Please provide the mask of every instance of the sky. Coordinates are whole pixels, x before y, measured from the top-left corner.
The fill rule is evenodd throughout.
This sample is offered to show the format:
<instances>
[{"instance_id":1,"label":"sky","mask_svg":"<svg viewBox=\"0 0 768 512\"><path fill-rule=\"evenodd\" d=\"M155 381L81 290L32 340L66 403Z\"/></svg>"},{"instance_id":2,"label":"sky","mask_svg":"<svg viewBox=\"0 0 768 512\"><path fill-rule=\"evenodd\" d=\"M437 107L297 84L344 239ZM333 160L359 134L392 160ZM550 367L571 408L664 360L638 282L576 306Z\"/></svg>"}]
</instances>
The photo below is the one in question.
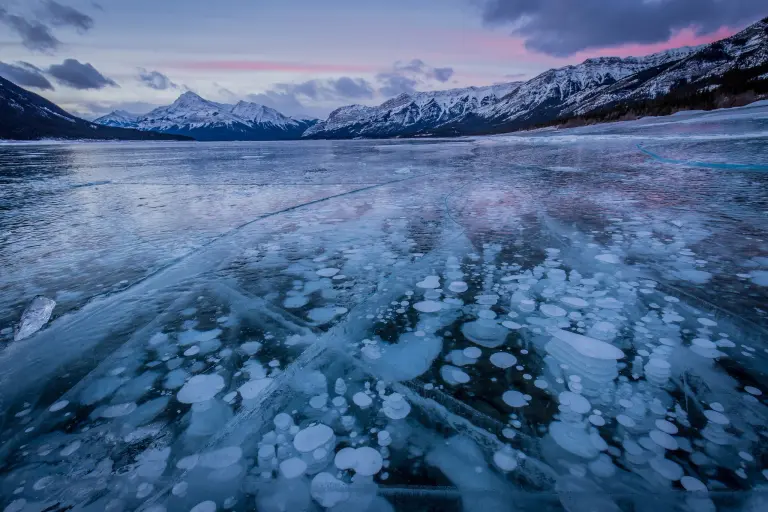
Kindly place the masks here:
<instances>
[{"instance_id":1,"label":"sky","mask_svg":"<svg viewBox=\"0 0 768 512\"><path fill-rule=\"evenodd\" d=\"M214 0L0 0L0 75L47 98L71 112L91 118L119 109L140 114L171 102L185 91L193 91L208 99L228 103L243 100L266 104L288 115L326 116L332 109L354 103L376 105L400 93L484 85L529 79L544 71L599 56L640 56L679 46L702 44L726 37L768 15L768 2L759 0Z\"/></svg>"}]
</instances>

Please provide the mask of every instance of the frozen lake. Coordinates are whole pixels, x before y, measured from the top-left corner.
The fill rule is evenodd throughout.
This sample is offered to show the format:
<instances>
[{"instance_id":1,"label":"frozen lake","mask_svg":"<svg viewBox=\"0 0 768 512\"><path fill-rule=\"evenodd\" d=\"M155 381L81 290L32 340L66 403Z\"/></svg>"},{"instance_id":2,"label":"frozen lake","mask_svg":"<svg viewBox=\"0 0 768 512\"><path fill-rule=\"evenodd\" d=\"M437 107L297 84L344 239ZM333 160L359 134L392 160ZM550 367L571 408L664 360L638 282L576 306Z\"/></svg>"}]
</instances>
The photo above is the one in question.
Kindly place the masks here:
<instances>
[{"instance_id":1,"label":"frozen lake","mask_svg":"<svg viewBox=\"0 0 768 512\"><path fill-rule=\"evenodd\" d=\"M768 377L768 105L574 129L469 139L258 143L0 144L0 509L11 511L242 511L539 510L761 510L768 501ZM30 337L13 342L13 326L36 294L57 301L50 323Z\"/></svg>"}]
</instances>

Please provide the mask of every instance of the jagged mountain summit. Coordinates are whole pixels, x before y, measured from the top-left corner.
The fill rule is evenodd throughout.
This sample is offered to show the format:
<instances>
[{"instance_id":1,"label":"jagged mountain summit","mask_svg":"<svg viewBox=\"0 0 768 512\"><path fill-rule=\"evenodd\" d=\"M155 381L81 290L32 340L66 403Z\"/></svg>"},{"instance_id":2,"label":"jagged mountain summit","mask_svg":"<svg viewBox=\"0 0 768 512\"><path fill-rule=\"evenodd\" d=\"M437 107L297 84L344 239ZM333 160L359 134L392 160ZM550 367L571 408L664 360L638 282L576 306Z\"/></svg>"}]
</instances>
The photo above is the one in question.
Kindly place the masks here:
<instances>
[{"instance_id":1,"label":"jagged mountain summit","mask_svg":"<svg viewBox=\"0 0 768 512\"><path fill-rule=\"evenodd\" d=\"M28 91L0 77L0 139L23 140L35 140L47 138L62 139L130 140L186 140L187 137L101 125L84 120L68 113L53 103L38 95Z\"/></svg>"},{"instance_id":2,"label":"jagged mountain summit","mask_svg":"<svg viewBox=\"0 0 768 512\"><path fill-rule=\"evenodd\" d=\"M100 117L94 121L98 124L108 126L130 128L135 128L136 122L141 115L133 114L124 110L116 110L102 117Z\"/></svg>"},{"instance_id":3,"label":"jagged mountain summit","mask_svg":"<svg viewBox=\"0 0 768 512\"><path fill-rule=\"evenodd\" d=\"M518 88L523 82L511 82L487 87L471 87L448 90L408 94L404 93L376 107L353 105L342 107L331 113L326 121L318 123L306 131L304 136L308 138L347 138L360 137L383 138L389 137L423 135L438 127L452 122L477 109L491 105Z\"/></svg>"},{"instance_id":4,"label":"jagged mountain summit","mask_svg":"<svg viewBox=\"0 0 768 512\"><path fill-rule=\"evenodd\" d=\"M298 139L316 120L290 118L273 109L259 104L242 101L234 105L219 103L207 100L192 92L186 92L170 105L158 108L133 120L130 125L135 129L187 135L203 141L224 140L289 140ZM117 111L94 121L98 123L114 126L130 119Z\"/></svg>"}]
</instances>

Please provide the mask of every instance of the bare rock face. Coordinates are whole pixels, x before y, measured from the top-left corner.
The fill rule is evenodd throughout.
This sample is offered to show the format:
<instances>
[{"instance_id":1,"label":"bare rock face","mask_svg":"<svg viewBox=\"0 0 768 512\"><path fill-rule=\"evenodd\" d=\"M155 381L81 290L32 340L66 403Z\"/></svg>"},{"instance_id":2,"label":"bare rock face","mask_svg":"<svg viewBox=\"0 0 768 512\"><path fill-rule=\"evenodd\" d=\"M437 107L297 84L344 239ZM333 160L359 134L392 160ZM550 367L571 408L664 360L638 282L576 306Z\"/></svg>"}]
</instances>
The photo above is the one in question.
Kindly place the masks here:
<instances>
[{"instance_id":1,"label":"bare rock face","mask_svg":"<svg viewBox=\"0 0 768 512\"><path fill-rule=\"evenodd\" d=\"M56 302L43 296L36 296L23 313L17 329L14 335L14 341L19 341L32 335L38 331L49 321Z\"/></svg>"}]
</instances>

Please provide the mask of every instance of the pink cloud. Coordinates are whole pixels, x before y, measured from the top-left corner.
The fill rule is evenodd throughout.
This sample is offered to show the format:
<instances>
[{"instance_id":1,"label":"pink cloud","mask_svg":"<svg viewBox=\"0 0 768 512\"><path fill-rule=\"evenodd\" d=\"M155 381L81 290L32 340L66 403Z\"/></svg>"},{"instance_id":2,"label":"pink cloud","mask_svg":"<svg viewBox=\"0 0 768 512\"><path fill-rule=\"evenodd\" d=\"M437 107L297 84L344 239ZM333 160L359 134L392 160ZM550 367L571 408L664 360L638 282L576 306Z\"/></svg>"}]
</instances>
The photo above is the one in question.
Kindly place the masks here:
<instances>
[{"instance_id":1,"label":"pink cloud","mask_svg":"<svg viewBox=\"0 0 768 512\"><path fill-rule=\"evenodd\" d=\"M375 72L377 67L370 65L315 63L282 62L243 60L218 60L216 61L194 61L178 62L170 65L178 69L221 71L275 72L320 73Z\"/></svg>"}]
</instances>

